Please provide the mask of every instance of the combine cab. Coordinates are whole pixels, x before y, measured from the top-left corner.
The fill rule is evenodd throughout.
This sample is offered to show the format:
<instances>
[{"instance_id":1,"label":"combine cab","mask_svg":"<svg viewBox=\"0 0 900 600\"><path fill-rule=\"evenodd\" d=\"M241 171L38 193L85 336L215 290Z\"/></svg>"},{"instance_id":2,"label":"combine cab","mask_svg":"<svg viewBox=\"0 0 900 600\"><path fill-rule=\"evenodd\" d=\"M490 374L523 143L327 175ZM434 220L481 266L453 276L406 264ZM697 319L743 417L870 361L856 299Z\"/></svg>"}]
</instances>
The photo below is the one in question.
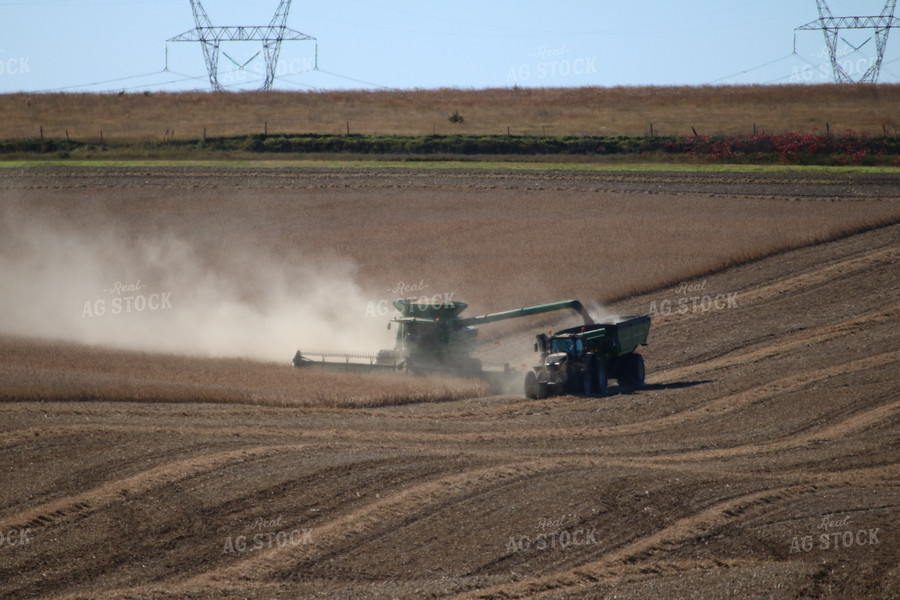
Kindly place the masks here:
<instances>
[{"instance_id":1,"label":"combine cab","mask_svg":"<svg viewBox=\"0 0 900 600\"><path fill-rule=\"evenodd\" d=\"M535 399L568 393L593 396L606 394L609 379L616 378L621 387L635 389L644 386L644 363L641 355L634 353L638 346L646 344L650 326L650 315L623 318L601 323L590 324L562 330L551 336L539 334L533 348L541 355L541 363L526 374L524 386L526 396Z\"/></svg>"},{"instance_id":2,"label":"combine cab","mask_svg":"<svg viewBox=\"0 0 900 600\"><path fill-rule=\"evenodd\" d=\"M572 300L528 307L473 317L460 317L467 306L464 302L453 301L442 303L423 302L416 299L400 299L393 302L400 314L389 322L388 327L396 329L396 342L393 350L382 350L373 355L312 352L297 351L292 362L296 367L319 366L358 371L389 370L422 374L442 373L459 376L480 377L491 371L509 372L508 364L485 365L470 355L476 346L478 325L566 309L574 310L581 315L586 325L593 324L593 320L578 300Z\"/></svg>"}]
</instances>

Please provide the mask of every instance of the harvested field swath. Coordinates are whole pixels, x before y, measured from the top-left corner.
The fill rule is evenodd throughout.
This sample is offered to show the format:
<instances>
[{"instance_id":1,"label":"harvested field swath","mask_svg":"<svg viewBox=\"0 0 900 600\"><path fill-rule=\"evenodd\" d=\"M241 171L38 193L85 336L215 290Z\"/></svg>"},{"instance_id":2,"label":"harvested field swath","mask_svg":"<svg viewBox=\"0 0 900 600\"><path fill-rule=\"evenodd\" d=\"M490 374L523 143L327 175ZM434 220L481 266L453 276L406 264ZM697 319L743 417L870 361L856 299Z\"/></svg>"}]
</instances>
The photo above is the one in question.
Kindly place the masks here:
<instances>
[{"instance_id":1,"label":"harvested field swath","mask_svg":"<svg viewBox=\"0 0 900 600\"><path fill-rule=\"evenodd\" d=\"M0 352L5 357L0 372L6 384L0 390L0 401L89 401L159 403L196 403L201 402L323 408L384 406L416 402L450 401L483 395L489 390L483 381L435 377L413 378L392 374L365 374L333 372L312 368L299 370L290 366L288 357L279 365L232 359L211 362L182 356L163 356L129 352L111 353L107 350L47 342L37 344L26 339L0 336Z\"/></svg>"}]
</instances>

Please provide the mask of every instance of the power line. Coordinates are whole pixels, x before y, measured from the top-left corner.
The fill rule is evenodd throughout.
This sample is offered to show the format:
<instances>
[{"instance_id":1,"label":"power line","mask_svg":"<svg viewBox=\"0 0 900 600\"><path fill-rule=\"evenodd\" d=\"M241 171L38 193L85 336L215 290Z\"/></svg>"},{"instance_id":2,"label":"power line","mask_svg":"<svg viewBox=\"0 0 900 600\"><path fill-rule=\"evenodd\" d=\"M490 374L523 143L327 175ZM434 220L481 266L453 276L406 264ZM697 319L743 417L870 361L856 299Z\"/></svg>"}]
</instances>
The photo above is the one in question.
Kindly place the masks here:
<instances>
[{"instance_id":1,"label":"power line","mask_svg":"<svg viewBox=\"0 0 900 600\"><path fill-rule=\"evenodd\" d=\"M78 85L74 85L38 91L38 93L46 93L59 92L86 87L90 87L135 79L159 74L166 71L155 71L155 72L138 75L124 77L113 79Z\"/></svg>"},{"instance_id":2,"label":"power line","mask_svg":"<svg viewBox=\"0 0 900 600\"><path fill-rule=\"evenodd\" d=\"M182 77L179 79L168 81L123 88L119 91L129 91L167 85L175 84L193 80L201 80L206 78L206 75L193 76L172 71L168 71L168 72Z\"/></svg>"},{"instance_id":3,"label":"power line","mask_svg":"<svg viewBox=\"0 0 900 600\"><path fill-rule=\"evenodd\" d=\"M114 91L129 91L177 84L189 81L194 81L206 79L207 75L191 75L167 69L165 70L123 77L36 91L36 93L52 93L118 83L168 73L179 77L176 79L118 88ZM246 68L246 62L245 66L218 72L221 79L220 89L224 90L266 81L266 75L250 68ZM330 71L315 68L283 75L276 75L276 80L289 85L321 92L323 88L290 80L289 78L316 72L320 72L326 75L386 90L391 88L386 86L343 75ZM245 81L227 82L230 75L240 72L254 74L256 78Z\"/></svg>"},{"instance_id":4,"label":"power line","mask_svg":"<svg viewBox=\"0 0 900 600\"><path fill-rule=\"evenodd\" d=\"M318 69L320 72L350 81L367 85L386 90L391 89L389 87L346 76L341 75L336 73L324 70Z\"/></svg>"},{"instance_id":5,"label":"power line","mask_svg":"<svg viewBox=\"0 0 900 600\"><path fill-rule=\"evenodd\" d=\"M764 63L758 66L747 69L712 81L711 83L716 83L741 75L766 67L784 60L789 58L793 55L787 55L777 59Z\"/></svg>"}]
</instances>

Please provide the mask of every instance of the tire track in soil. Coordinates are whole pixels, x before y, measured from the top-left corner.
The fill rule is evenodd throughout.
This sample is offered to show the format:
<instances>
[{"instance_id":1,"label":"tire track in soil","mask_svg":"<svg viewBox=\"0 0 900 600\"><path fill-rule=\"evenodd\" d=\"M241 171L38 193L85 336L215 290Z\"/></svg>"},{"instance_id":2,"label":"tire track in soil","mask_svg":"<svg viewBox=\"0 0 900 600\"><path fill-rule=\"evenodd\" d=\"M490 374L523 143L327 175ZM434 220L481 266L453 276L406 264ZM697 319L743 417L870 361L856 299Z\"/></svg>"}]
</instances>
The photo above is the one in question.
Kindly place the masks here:
<instances>
[{"instance_id":1,"label":"tire track in soil","mask_svg":"<svg viewBox=\"0 0 900 600\"><path fill-rule=\"evenodd\" d=\"M887 308L878 310L837 323L793 333L790 339L782 342L765 342L761 347L746 351L735 351L719 358L668 369L657 372L648 378L648 383L655 383L675 381L720 369L755 362L806 346L835 340L843 336L857 333L861 328L889 323L900 315L900 303Z\"/></svg>"},{"instance_id":2,"label":"tire track in soil","mask_svg":"<svg viewBox=\"0 0 900 600\"><path fill-rule=\"evenodd\" d=\"M555 573L519 583L505 584L475 591L466 592L453 597L462 600L496 598L539 598L548 594L556 594L563 590L588 586L606 578L621 576L634 565L660 551L704 537L738 519L742 514L755 507L791 500L815 491L815 485L827 483L832 486L858 485L860 481L859 472L853 471L818 478L817 484L804 483L774 488L742 495L724 501L677 520L672 524L657 531L606 553L599 559L561 573ZM882 481L887 467L868 474L871 479ZM738 561L737 564L747 564L749 561ZM889 469L896 474L897 468Z\"/></svg>"},{"instance_id":3,"label":"tire track in soil","mask_svg":"<svg viewBox=\"0 0 900 600\"><path fill-rule=\"evenodd\" d=\"M194 589L218 589L230 582L263 582L288 576L298 564L303 564L345 553L356 545L367 542L383 534L390 534L403 523L433 513L438 507L451 505L460 500L475 495L484 495L515 480L549 474L561 468L593 462L582 458L527 460L511 456L509 464L473 468L460 473L425 482L364 506L350 513L316 525L314 545L286 546L260 552L234 565L219 567L166 587L167 591L188 594ZM127 588L116 592L125 595L134 590Z\"/></svg>"},{"instance_id":4,"label":"tire track in soil","mask_svg":"<svg viewBox=\"0 0 900 600\"><path fill-rule=\"evenodd\" d=\"M769 452L779 452L804 446L821 441L832 440L897 418L900 414L900 399L851 416L833 425L812 431L799 433L788 438L761 444L743 445L725 449L716 449L671 453L667 456L643 460L658 463L691 460L705 461L713 459L720 459L752 454L757 455ZM635 460L641 463L641 458Z\"/></svg>"},{"instance_id":5,"label":"tire track in soil","mask_svg":"<svg viewBox=\"0 0 900 600\"><path fill-rule=\"evenodd\" d=\"M272 550L233 567L218 568L166 587L169 592L191 595L191 591L229 588L228 582L266 581L297 564L326 557L353 545L354 539L371 535L379 530L393 531L403 521L430 513L437 507L468 495L489 493L491 488L504 483L511 478L537 476L575 465L596 465L597 461L581 457L558 460L521 461L516 464L473 470L420 485L395 497L385 499L340 518L331 523L317 526L314 551L307 553L304 547ZM663 549L699 536L728 522L750 507L765 502L784 499L791 494L807 493L811 483L838 485L851 481L858 484L864 479L883 481L886 469L873 469L871 473L857 472L832 475L807 474L799 478L801 483L745 495L720 503L677 521L672 525L605 555L600 559L572 569L562 574L555 573L542 578L556 591L602 577L617 576L654 550ZM136 591L133 587L117 591L125 596ZM623 460L622 464L637 466L638 460ZM539 588L528 587L526 595L537 592ZM684 465L676 465L675 470L684 471ZM502 593L510 593L504 586ZM543 583L530 584L543 587Z\"/></svg>"},{"instance_id":6,"label":"tire track in soil","mask_svg":"<svg viewBox=\"0 0 900 600\"><path fill-rule=\"evenodd\" d=\"M900 350L880 354L775 380L736 394L710 401L675 414L655 419L611 427L604 430L605 433L647 433L692 420L721 416L750 404L789 393L806 387L814 383L855 371L879 367L900 362ZM714 368L719 368L747 363L737 360L733 362L728 360ZM696 373L709 372L697 369ZM718 359L710 363L721 363ZM774 355L781 354L775 351Z\"/></svg>"},{"instance_id":7,"label":"tire track in soil","mask_svg":"<svg viewBox=\"0 0 900 600\"><path fill-rule=\"evenodd\" d=\"M472 495L485 494L489 490L513 480L552 472L572 462L567 460L553 459L538 460L517 458L502 466L481 467L422 483L377 501L327 523L316 525L316 542L310 549L304 546L276 548L243 561L238 565L214 571L216 577L224 576L233 580L281 577L297 564L322 558L345 551L361 538L367 539L381 531L392 532L401 522L434 512L435 508ZM212 574L203 574L187 585L188 589L193 584L201 582Z\"/></svg>"},{"instance_id":8,"label":"tire track in soil","mask_svg":"<svg viewBox=\"0 0 900 600\"><path fill-rule=\"evenodd\" d=\"M102 425L90 424L56 425L52 427L30 427L0 434L0 451L11 450L21 443L34 440L37 434L44 437L102 434L113 432L141 434L155 434L166 433L170 434L206 436L217 432L215 428L184 425L133 425L116 423ZM284 432L273 428L268 429L247 425L239 429L242 435L248 435L264 437L284 437Z\"/></svg>"},{"instance_id":9,"label":"tire track in soil","mask_svg":"<svg viewBox=\"0 0 900 600\"><path fill-rule=\"evenodd\" d=\"M764 302L771 299L802 288L821 284L881 265L895 263L900 256L900 247L890 246L885 248L866 252L862 255L838 260L826 265L818 265L809 271L771 283L738 291L742 307ZM667 315L663 314L654 316L654 325L657 329L676 322L683 322L702 317L704 313L688 311L684 314L671 313Z\"/></svg>"},{"instance_id":10,"label":"tire track in soil","mask_svg":"<svg viewBox=\"0 0 900 600\"><path fill-rule=\"evenodd\" d=\"M474 495L490 496L492 491L512 480L552 474L566 468L596 466L601 462L608 467L612 465L636 468L662 468L681 472L694 471L690 467L678 464L670 466L641 464L656 461L633 459L606 461L583 457L572 457L560 459L515 460L510 464L468 470L462 473L430 481L367 505L349 514L316 526L315 545L277 548L259 553L232 566L221 567L199 574L168 589L185 593L199 589L220 589L225 581L262 582L282 579L294 572L298 566L346 554L350 549L370 542L381 535L390 535L406 522L418 520L462 499ZM674 546L704 535L738 518L750 508L803 495L822 486L858 485L866 481L883 481L892 474L897 475L899 466L855 470L836 474L811 474L800 471L790 474L794 484L746 494L721 502L678 520L670 526L604 554L601 558L559 573L543 576L557 592L560 582L569 587L602 577L618 574L656 550ZM459 597L495 597L478 592L475 596L465 594ZM537 590L529 587L525 595L529 597ZM500 592L488 592L508 594L508 588L501 586Z\"/></svg>"},{"instance_id":11,"label":"tire track in soil","mask_svg":"<svg viewBox=\"0 0 900 600\"><path fill-rule=\"evenodd\" d=\"M168 485L175 481L203 474L236 462L269 457L287 449L296 449L299 444L283 444L279 445L238 449L160 465L137 474L121 479L107 482L90 490L51 501L7 517L0 522L0 531L26 527L38 529L56 522L60 519L72 518L86 511L98 511L119 501L124 493L133 495L148 491L155 487Z\"/></svg>"}]
</instances>

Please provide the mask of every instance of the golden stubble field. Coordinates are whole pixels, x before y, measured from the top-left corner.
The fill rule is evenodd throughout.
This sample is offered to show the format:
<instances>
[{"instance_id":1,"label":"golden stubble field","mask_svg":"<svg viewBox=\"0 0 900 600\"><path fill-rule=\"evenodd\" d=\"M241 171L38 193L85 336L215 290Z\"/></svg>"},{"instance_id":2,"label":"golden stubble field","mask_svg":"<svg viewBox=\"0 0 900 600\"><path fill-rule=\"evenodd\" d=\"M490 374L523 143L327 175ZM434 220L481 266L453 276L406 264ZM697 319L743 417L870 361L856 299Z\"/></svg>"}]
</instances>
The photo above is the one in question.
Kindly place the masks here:
<instances>
[{"instance_id":1,"label":"golden stubble field","mask_svg":"<svg viewBox=\"0 0 900 600\"><path fill-rule=\"evenodd\" d=\"M211 137L259 134L315 133L322 134L378 134L426 135L430 134L599 135L647 135L652 127L656 135L729 134L745 135L758 132L843 132L850 130L871 135L897 135L897 107L900 102L900 84L871 85L814 85L574 88L539 89L529 88L298 92L70 94L0 94L0 139L37 139L43 133L46 138L97 142L102 131L104 141L162 141L168 139L200 139L204 133ZM453 124L448 119L456 111L465 119Z\"/></svg>"},{"instance_id":2,"label":"golden stubble field","mask_svg":"<svg viewBox=\"0 0 900 600\"><path fill-rule=\"evenodd\" d=\"M0 598L508 597L893 598L898 592L896 524L900 511L897 398L900 210L896 177L890 174L621 172L443 168L291 167L249 168L156 167L6 169L0 178L3 331L0 341L0 463L5 483L0 489ZM288 365L295 348L309 344L345 349L391 343L379 305L400 295L406 291L470 301L470 315L577 297L597 315L653 312L646 389L630 394L613 385L607 398L528 401L520 393L498 393L475 381L301 372ZM485 357L531 361L530 340L539 329L571 323L570 314L483 327ZM731 293L737 302L724 310L665 311L663 301ZM157 310L114 310L127 295L157 295Z\"/></svg>"}]
</instances>

